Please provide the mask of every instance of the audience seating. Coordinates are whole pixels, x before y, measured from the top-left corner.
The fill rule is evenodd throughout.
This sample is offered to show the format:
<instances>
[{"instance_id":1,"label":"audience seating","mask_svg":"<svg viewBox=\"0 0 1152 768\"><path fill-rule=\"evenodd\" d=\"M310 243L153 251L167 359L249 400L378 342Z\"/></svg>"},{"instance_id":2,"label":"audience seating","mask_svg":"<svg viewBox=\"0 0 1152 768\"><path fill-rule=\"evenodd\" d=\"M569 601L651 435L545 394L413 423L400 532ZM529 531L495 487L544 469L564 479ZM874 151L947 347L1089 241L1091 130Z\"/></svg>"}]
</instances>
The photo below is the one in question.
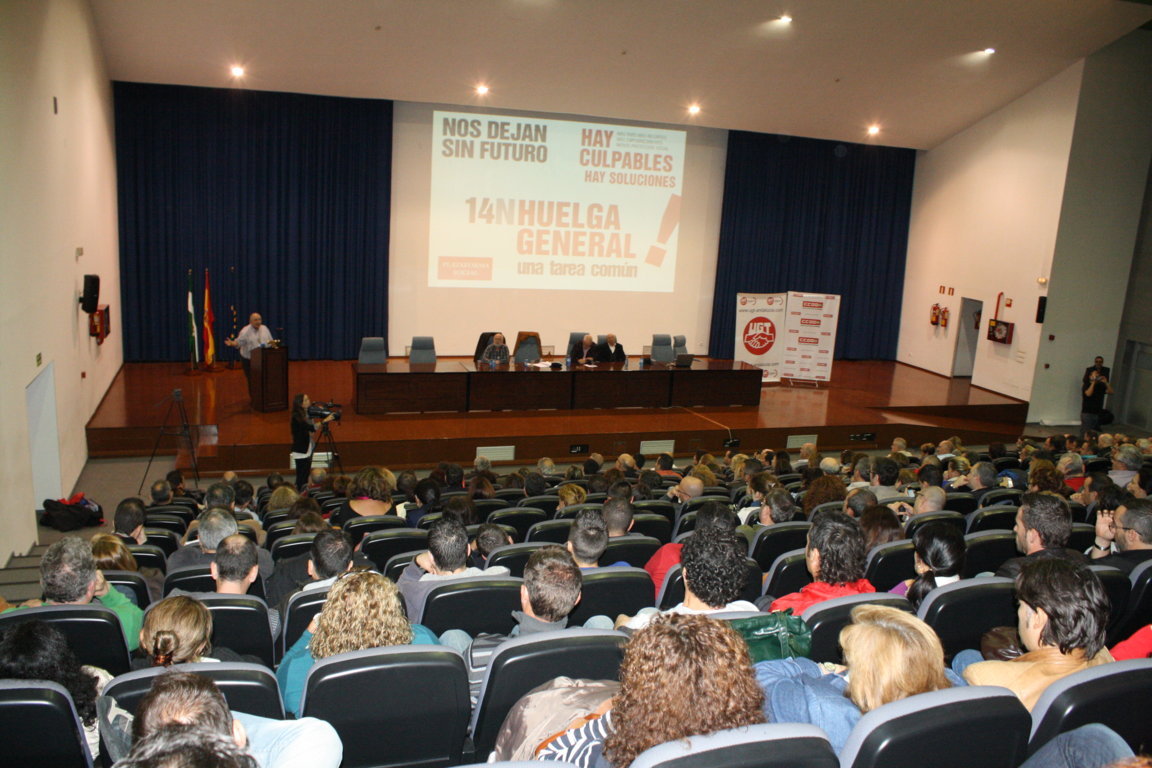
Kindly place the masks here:
<instances>
[{"instance_id":1,"label":"audience seating","mask_svg":"<svg viewBox=\"0 0 1152 768\"><path fill-rule=\"evenodd\" d=\"M676 510L675 506L672 502L665 499L651 499L647 500L640 500L633 502L634 514L659 514L669 519L670 522L675 522Z\"/></svg>"},{"instance_id":2,"label":"audience seating","mask_svg":"<svg viewBox=\"0 0 1152 768\"><path fill-rule=\"evenodd\" d=\"M502 566L508 568L510 573L513 577L520 578L532 553L551 542L538 542L517 543L498 547L490 552L487 562L487 567Z\"/></svg>"},{"instance_id":3,"label":"audience seating","mask_svg":"<svg viewBox=\"0 0 1152 768\"><path fill-rule=\"evenodd\" d=\"M118 706L130 712L135 712L138 703L150 689L156 677L165 674L169 669L192 673L207 677L217 684L232 710L248 714L275 719L285 719L282 701L276 678L270 669L260 664L233 662L199 662L174 665L170 668L155 667L132 671L115 677L106 687L103 694L116 700Z\"/></svg>"},{"instance_id":4,"label":"audience seating","mask_svg":"<svg viewBox=\"0 0 1152 768\"><path fill-rule=\"evenodd\" d=\"M389 558L382 572L382 574L394 582L398 581L399 578L404 569L412 562L419 553L419 551L410 551L396 554Z\"/></svg>"},{"instance_id":5,"label":"audience seating","mask_svg":"<svg viewBox=\"0 0 1152 768\"><path fill-rule=\"evenodd\" d=\"M839 641L840 631L851 622L851 610L860 604L875 604L893 607L912 613L912 606L905 597L879 592L878 593L850 595L821 602L809 607L800 615L811 630L811 649L807 657L817 662L843 663L843 656Z\"/></svg>"},{"instance_id":6,"label":"audience seating","mask_svg":"<svg viewBox=\"0 0 1152 768\"><path fill-rule=\"evenodd\" d=\"M477 758L486 757L494 747L500 729L508 712L524 694L543 683L560 676L588 679L618 679L619 667L627 637L622 632L574 628L561 631L538 634L507 640L494 650L484 675L471 725L472 738Z\"/></svg>"},{"instance_id":7,"label":"audience seating","mask_svg":"<svg viewBox=\"0 0 1152 768\"><path fill-rule=\"evenodd\" d=\"M647 563L660 547L662 542L655 538L638 534L630 534L625 536L610 538L606 548L600 559L600 566L610 566L622 561L627 562L631 567L642 568Z\"/></svg>"},{"instance_id":8,"label":"audience seating","mask_svg":"<svg viewBox=\"0 0 1152 768\"><path fill-rule=\"evenodd\" d=\"M150 506L146 507L146 520L150 515L158 514L169 515L179 517L187 526L191 521L197 517L197 511L186 505L173 503L171 504Z\"/></svg>"},{"instance_id":9,"label":"audience seating","mask_svg":"<svg viewBox=\"0 0 1152 768\"><path fill-rule=\"evenodd\" d=\"M506 499L496 498L490 499L474 499L473 504L480 519L486 522L491 513L501 509L507 509L510 505Z\"/></svg>"},{"instance_id":10,"label":"audience seating","mask_svg":"<svg viewBox=\"0 0 1152 768\"><path fill-rule=\"evenodd\" d=\"M567 506L562 509L557 509L554 513L554 519L574 519L581 511L588 510L601 511L603 506L602 502L586 502Z\"/></svg>"},{"instance_id":11,"label":"audience seating","mask_svg":"<svg viewBox=\"0 0 1152 768\"><path fill-rule=\"evenodd\" d=\"M327 500L320 502L322 514L329 514L340 508L348 499L335 496ZM272 515L272 512L267 513ZM282 510L286 512L288 510Z\"/></svg>"},{"instance_id":12,"label":"audience seating","mask_svg":"<svg viewBox=\"0 0 1152 768\"><path fill-rule=\"evenodd\" d=\"M634 616L641 608L654 606L654 590L651 578L643 568L625 567L607 567L584 571L581 598L570 614L569 626L580 626L593 616L602 615L614 620L620 615Z\"/></svg>"},{"instance_id":13,"label":"audience seating","mask_svg":"<svg viewBox=\"0 0 1152 768\"><path fill-rule=\"evenodd\" d=\"M727 494L726 488L722 494L712 495L706 495L691 499L685 503L681 515L686 514L697 510L706 503L711 502L718 502L730 507L728 492Z\"/></svg>"},{"instance_id":14,"label":"audience seating","mask_svg":"<svg viewBox=\"0 0 1152 768\"><path fill-rule=\"evenodd\" d=\"M273 561L289 558L309 553L311 549L312 542L316 535L315 531L309 533L295 534L278 539L270 548Z\"/></svg>"},{"instance_id":15,"label":"audience seating","mask_svg":"<svg viewBox=\"0 0 1152 768\"><path fill-rule=\"evenodd\" d=\"M402 552L417 551L427 549L427 532L419 529L411 528L397 528L395 529L373 531L364 537L361 546L362 553L372 560L378 570L384 568L391 557Z\"/></svg>"},{"instance_id":16,"label":"audience seating","mask_svg":"<svg viewBox=\"0 0 1152 768\"><path fill-rule=\"evenodd\" d=\"M964 515L955 511L946 510L938 512L930 512L915 515L909 519L905 526L905 537L911 539L921 527L934 523L942 523L952 525L962 535L966 533L967 521Z\"/></svg>"},{"instance_id":17,"label":"audience seating","mask_svg":"<svg viewBox=\"0 0 1152 768\"><path fill-rule=\"evenodd\" d=\"M1016 544L1016 535L1010 530L992 529L973 532L965 536L967 547L962 575L963 578L970 578L983 573L995 573L1004 562L1019 555Z\"/></svg>"},{"instance_id":18,"label":"audience seating","mask_svg":"<svg viewBox=\"0 0 1152 768\"><path fill-rule=\"evenodd\" d=\"M703 490L703 496L716 500L721 500L725 503L729 503L730 499L730 489L725 485L714 485L712 486L705 486Z\"/></svg>"},{"instance_id":19,"label":"audience seating","mask_svg":"<svg viewBox=\"0 0 1152 768\"><path fill-rule=\"evenodd\" d=\"M1146 753L1152 745L1152 720L1148 717L1152 702L1152 659L1136 659L1102 665L1077 672L1055 681L1043 692L1032 712L1030 751L1034 752L1057 735L1090 723L1100 723L1112 729L1126 741L1136 754Z\"/></svg>"},{"instance_id":20,"label":"audience seating","mask_svg":"<svg viewBox=\"0 0 1152 768\"><path fill-rule=\"evenodd\" d=\"M526 543L546 543L565 544L568 539L572 524L572 519L562 518L537 522L530 527L525 538Z\"/></svg>"},{"instance_id":21,"label":"audience seating","mask_svg":"<svg viewBox=\"0 0 1152 768\"><path fill-rule=\"evenodd\" d=\"M26 768L90 768L93 764L72 698L66 689L57 683L38 680L0 680L0 722L4 722L4 764Z\"/></svg>"},{"instance_id":22,"label":"audience seating","mask_svg":"<svg viewBox=\"0 0 1152 768\"><path fill-rule=\"evenodd\" d=\"M694 531L697 513L693 511L684 510L674 524L673 536L673 540L678 541L686 534Z\"/></svg>"},{"instance_id":23,"label":"audience seating","mask_svg":"<svg viewBox=\"0 0 1152 768\"><path fill-rule=\"evenodd\" d=\"M167 555L164 550L153 544L146 544L142 545L129 545L129 549L133 555L139 568L149 567L159 569L162 573L167 571Z\"/></svg>"},{"instance_id":24,"label":"audience seating","mask_svg":"<svg viewBox=\"0 0 1152 768\"><path fill-rule=\"evenodd\" d=\"M662 544L671 542L672 522L662 514L634 514L632 532L655 538Z\"/></svg>"},{"instance_id":25,"label":"audience seating","mask_svg":"<svg viewBox=\"0 0 1152 768\"><path fill-rule=\"evenodd\" d=\"M806 550L802 548L781 554L772 564L763 585L762 595L770 595L777 598L798 591L813 581L811 574L807 571Z\"/></svg>"},{"instance_id":26,"label":"audience seating","mask_svg":"<svg viewBox=\"0 0 1152 768\"><path fill-rule=\"evenodd\" d=\"M156 529L169 531L181 537L187 532L187 524L183 517L171 514L155 513L146 513L145 518L145 525L146 529Z\"/></svg>"},{"instance_id":27,"label":"audience seating","mask_svg":"<svg viewBox=\"0 0 1152 768\"><path fill-rule=\"evenodd\" d=\"M363 516L352 518L344 523L343 530L350 538L354 547L360 544L363 538L370 533L408 527L407 521L396 515L380 515L378 516Z\"/></svg>"},{"instance_id":28,"label":"audience seating","mask_svg":"<svg viewBox=\"0 0 1152 768\"><path fill-rule=\"evenodd\" d=\"M1031 720L1028 712L1014 694L1003 688L991 686L968 686L951 688L912 696L884 705L864 715L854 728L840 754L840 768L890 768L896 766L930 766L938 768L1016 768L1025 759Z\"/></svg>"},{"instance_id":29,"label":"audience seating","mask_svg":"<svg viewBox=\"0 0 1152 768\"><path fill-rule=\"evenodd\" d=\"M146 608L151 602L147 584L141 574L135 571L122 571L106 570L102 572L106 581L127 597L136 605L141 608Z\"/></svg>"},{"instance_id":30,"label":"audience seating","mask_svg":"<svg viewBox=\"0 0 1152 768\"><path fill-rule=\"evenodd\" d=\"M747 726L665 743L644 751L633 760L631 768L838 768L840 763L823 731L814 725L773 723Z\"/></svg>"},{"instance_id":31,"label":"audience seating","mask_svg":"<svg viewBox=\"0 0 1152 768\"><path fill-rule=\"evenodd\" d=\"M963 515L970 513L976 510L978 506L977 500L975 496L968 492L947 492L944 506L944 510L957 512Z\"/></svg>"},{"instance_id":32,"label":"audience seating","mask_svg":"<svg viewBox=\"0 0 1152 768\"><path fill-rule=\"evenodd\" d=\"M749 548L749 556L753 558L764 571L770 570L771 566L781 554L806 546L810 523L806 521L790 521L783 523L778 523L758 530Z\"/></svg>"},{"instance_id":33,"label":"audience seating","mask_svg":"<svg viewBox=\"0 0 1152 768\"><path fill-rule=\"evenodd\" d=\"M513 526L517 532L516 541L524 541L527 531L536 523L547 520L554 510L545 512L537 507L525 506L495 511L490 515L487 522L497 524ZM553 496L553 502L557 501Z\"/></svg>"},{"instance_id":34,"label":"audience seating","mask_svg":"<svg viewBox=\"0 0 1152 768\"><path fill-rule=\"evenodd\" d=\"M307 628L312 619L318 614L327 599L329 588L317 588L297 592L289 597L281 619L281 632L277 644L277 657L281 659L287 651L299 638Z\"/></svg>"},{"instance_id":35,"label":"audience seating","mask_svg":"<svg viewBox=\"0 0 1152 768\"><path fill-rule=\"evenodd\" d=\"M607 500L607 492L598 492L596 493L587 493L585 499L585 503L597 503L601 504Z\"/></svg>"},{"instance_id":36,"label":"audience seating","mask_svg":"<svg viewBox=\"0 0 1152 768\"><path fill-rule=\"evenodd\" d=\"M916 577L914 560L915 552L913 543L909 538L878 545L868 553L865 578L880 592L886 592L904 580Z\"/></svg>"},{"instance_id":37,"label":"audience seating","mask_svg":"<svg viewBox=\"0 0 1152 768\"><path fill-rule=\"evenodd\" d=\"M130 668L128 650L121 624L116 613L102 605L96 603L87 605L47 605L10 611L0 615L0 632L27 621L38 620L50 623L63 633L69 645L81 663L102 668L115 675L127 672Z\"/></svg>"},{"instance_id":38,"label":"audience seating","mask_svg":"<svg viewBox=\"0 0 1152 768\"><path fill-rule=\"evenodd\" d=\"M1127 606L1120 621L1114 626L1109 635L1110 644L1127 638L1137 630L1146 625L1152 623L1152 559L1136 566L1129 575L1131 588Z\"/></svg>"},{"instance_id":39,"label":"audience seating","mask_svg":"<svg viewBox=\"0 0 1152 768\"><path fill-rule=\"evenodd\" d=\"M1003 505L981 507L967 516L967 533L972 533L993 530L1013 530L1019 507Z\"/></svg>"},{"instance_id":40,"label":"audience seating","mask_svg":"<svg viewBox=\"0 0 1152 768\"><path fill-rule=\"evenodd\" d=\"M979 507L999 506L1003 505L1017 507L1020 505L1020 500L1024 492L1020 489L999 488L988 491L982 495L979 501Z\"/></svg>"},{"instance_id":41,"label":"audience seating","mask_svg":"<svg viewBox=\"0 0 1152 768\"><path fill-rule=\"evenodd\" d=\"M211 575L209 566L190 566L172 570L166 575L164 585L164 595L166 596L174 589L179 589L186 592L207 593L215 593L216 585ZM264 599L266 595L262 578L258 577L248 589L247 594Z\"/></svg>"},{"instance_id":42,"label":"audience seating","mask_svg":"<svg viewBox=\"0 0 1152 768\"><path fill-rule=\"evenodd\" d=\"M814 518L817 514L829 511L840 511L843 509L844 503L841 499L822 503L813 508L809 517Z\"/></svg>"},{"instance_id":43,"label":"audience seating","mask_svg":"<svg viewBox=\"0 0 1152 768\"><path fill-rule=\"evenodd\" d=\"M520 498L515 507L524 508L530 508L540 510L548 516L555 515L559 501L559 496L553 493L549 493L535 496L528 496Z\"/></svg>"},{"instance_id":44,"label":"audience seating","mask_svg":"<svg viewBox=\"0 0 1152 768\"><path fill-rule=\"evenodd\" d=\"M1021 469L1021 463L1017 457L1006 456L991 460L998 473L999 472L1008 469Z\"/></svg>"},{"instance_id":45,"label":"audience seating","mask_svg":"<svg viewBox=\"0 0 1152 768\"><path fill-rule=\"evenodd\" d=\"M1098 565L1089 565L1090 569L1095 572L1104 587L1109 599L1110 605L1108 628L1112 629L1120 623L1126 611L1131 589L1131 583L1127 574L1114 567Z\"/></svg>"},{"instance_id":46,"label":"audience seating","mask_svg":"<svg viewBox=\"0 0 1152 768\"><path fill-rule=\"evenodd\" d=\"M1095 543L1095 529L1094 525L1085 523L1073 523L1072 527L1072 531L1066 547L1083 553Z\"/></svg>"},{"instance_id":47,"label":"audience seating","mask_svg":"<svg viewBox=\"0 0 1152 768\"><path fill-rule=\"evenodd\" d=\"M431 512L423 515L418 521L416 526L418 529L426 531L430 529L432 524L443 517L443 512Z\"/></svg>"},{"instance_id":48,"label":"audience seating","mask_svg":"<svg viewBox=\"0 0 1152 768\"><path fill-rule=\"evenodd\" d=\"M322 718L335 728L343 744L342 768L440 768L461 763L471 710L465 662L458 652L443 647L399 646L340 654L318 661L307 674L301 716Z\"/></svg>"},{"instance_id":49,"label":"audience seating","mask_svg":"<svg viewBox=\"0 0 1152 768\"><path fill-rule=\"evenodd\" d=\"M254 527L239 524L237 533L245 536L256 544L258 539L258 535ZM187 534L185 544L189 544L197 542L199 537L199 530L198 528L191 531Z\"/></svg>"},{"instance_id":50,"label":"audience seating","mask_svg":"<svg viewBox=\"0 0 1152 768\"><path fill-rule=\"evenodd\" d=\"M273 522L269 522L265 519L264 526L266 535L263 546L270 551L275 543L282 538L293 535L293 531L296 524L296 520L281 520Z\"/></svg>"},{"instance_id":51,"label":"audience seating","mask_svg":"<svg viewBox=\"0 0 1152 768\"><path fill-rule=\"evenodd\" d=\"M413 336L409 354L409 364L434 364L437 360L433 336Z\"/></svg>"},{"instance_id":52,"label":"audience seating","mask_svg":"<svg viewBox=\"0 0 1152 768\"><path fill-rule=\"evenodd\" d=\"M523 580L519 578L478 576L452 580L438 586L427 595L421 622L438 636L449 629L461 629L473 637L482 632L509 634L516 625L511 613L521 608L520 591Z\"/></svg>"},{"instance_id":53,"label":"audience seating","mask_svg":"<svg viewBox=\"0 0 1152 768\"><path fill-rule=\"evenodd\" d=\"M684 584L682 565L678 563L670 568L666 575L656 602L657 607L661 610L667 610L682 602L686 594ZM739 599L754 603L761 595L763 572L753 559L747 558L748 573Z\"/></svg>"},{"instance_id":54,"label":"audience seating","mask_svg":"<svg viewBox=\"0 0 1152 768\"><path fill-rule=\"evenodd\" d=\"M232 595L210 594L197 597L211 611L213 622L212 645L225 647L239 654L257 656L271 669L275 663L273 640L269 623L267 606L263 599L249 595L240 596Z\"/></svg>"},{"instance_id":55,"label":"audience seating","mask_svg":"<svg viewBox=\"0 0 1152 768\"><path fill-rule=\"evenodd\" d=\"M523 488L510 487L512 488L500 488L495 490L495 498L506 500L513 506L526 496Z\"/></svg>"},{"instance_id":56,"label":"audience seating","mask_svg":"<svg viewBox=\"0 0 1152 768\"><path fill-rule=\"evenodd\" d=\"M962 649L979 649L982 634L995 626L1017 626L1017 610L1014 597L1014 581L1007 578L986 577L962 580L930 591L918 609L918 616L936 631L942 642L946 658L950 658Z\"/></svg>"},{"instance_id":57,"label":"audience seating","mask_svg":"<svg viewBox=\"0 0 1152 768\"><path fill-rule=\"evenodd\" d=\"M1073 523L1086 523L1094 525L1096 517L1094 510L1090 515L1085 505L1072 501L1068 501L1072 514Z\"/></svg>"}]
</instances>

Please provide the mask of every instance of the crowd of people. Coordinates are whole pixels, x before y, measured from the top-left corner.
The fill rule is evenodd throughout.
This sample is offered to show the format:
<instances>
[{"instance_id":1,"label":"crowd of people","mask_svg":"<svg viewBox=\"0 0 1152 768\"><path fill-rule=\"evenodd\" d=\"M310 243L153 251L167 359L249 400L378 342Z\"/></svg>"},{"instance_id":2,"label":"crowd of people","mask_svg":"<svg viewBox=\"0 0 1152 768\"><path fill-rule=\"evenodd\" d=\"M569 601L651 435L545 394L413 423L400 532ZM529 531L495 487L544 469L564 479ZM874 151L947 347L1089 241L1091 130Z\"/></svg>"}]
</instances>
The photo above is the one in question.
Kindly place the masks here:
<instances>
[{"instance_id":1,"label":"crowd of people","mask_svg":"<svg viewBox=\"0 0 1152 768\"><path fill-rule=\"evenodd\" d=\"M474 698L491 652L510 637L567 631L588 573L628 563L609 560L608 543L632 533L637 501L662 500L674 524L692 514L691 534L663 542L643 565L652 582L653 603L631 615L593 616L580 624L628 634L618 687L539 743L518 745L519 751L580 765L623 768L649 747L690 736L762 722L818 724L838 752L863 714L910 696L967 684L1005 686L1030 710L1051 683L1077 671L1152 654L1152 626L1108 649L1109 600L1090 563L1130 571L1152 557L1152 444L1103 433L1087 441L1064 435L972 452L956 436L912 450L898 438L887 455L847 452L828 457L807 443L795 459L785 450L716 456L700 451L679 468L671 455L622 454L609 461L597 454L564 469L549 459L501 474L482 456L469 469L445 461L423 476L368 466L347 477L314 467L297 485L275 473L259 488L230 472L199 495L176 472L150 486L149 499L126 498L115 508L113 534L64 538L49 548L40 565L43 598L5 611L100 602L118 617L134 668L168 667L191 662L262 660L213 643L214 616L204 592L164 590L164 573L135 562L147 541L149 510L184 505L192 521L165 568L207 566L216 594L244 595L261 585L272 638L281 635L291 598L300 592L327 591L322 605L302 635L289 641L275 672L285 711L299 719L274 721L230 710L211 680L174 670L159 676L135 713L96 705L112 675L82 663L51 620L29 620L0 631L0 677L54 680L69 692L93 756L103 740L123 767L165 765L165 755L203 755L204 765L340 765L340 737L326 721L300 716L307 674L319 660L354 651L393 646L443 644L467 658ZM1020 489L1014 529L1019 556L1002 562L995 574L1015 579L1019 621L1008 633L1017 654L1009 660L970 648L947 660L939 637L911 611L863 603L840 635L844 665L787 657L754 662L744 637L729 619L785 611L797 616L829 599L878 591L867 577L868 553L887 542L905 538L910 521L945 509L951 492L965 491L978 501L996 488ZM520 601L507 634L474 636L456 627L437 633L423 624L425 599L439 585L474 576L506 576L508 568L488 561L493 551L513 541L506 529L486 521L494 499L554 498L555 517L571 519L565 543L541 543L524 564ZM913 568L889 591L906 598L914 611L934 590L962 579L966 539L954 525L930 523L915 527ZM766 528L799 521L808 523L803 559L812 581L796 591L750 599L748 556ZM345 528L358 518L392 516L427 532L426 549L416 552L394 580L386 577ZM273 560L267 542L290 525L292 532L313 534L307 553ZM1095 539L1087 552L1068 549L1075 504L1094 525ZM104 572L137 571L148 588L146 602L111 586ZM683 581L683 600L662 609L655 602L675 570ZM1095 753L1093 765L1105 765L1124 754L1123 749ZM1085 471L1092 459L1107 459L1107 470Z\"/></svg>"}]
</instances>

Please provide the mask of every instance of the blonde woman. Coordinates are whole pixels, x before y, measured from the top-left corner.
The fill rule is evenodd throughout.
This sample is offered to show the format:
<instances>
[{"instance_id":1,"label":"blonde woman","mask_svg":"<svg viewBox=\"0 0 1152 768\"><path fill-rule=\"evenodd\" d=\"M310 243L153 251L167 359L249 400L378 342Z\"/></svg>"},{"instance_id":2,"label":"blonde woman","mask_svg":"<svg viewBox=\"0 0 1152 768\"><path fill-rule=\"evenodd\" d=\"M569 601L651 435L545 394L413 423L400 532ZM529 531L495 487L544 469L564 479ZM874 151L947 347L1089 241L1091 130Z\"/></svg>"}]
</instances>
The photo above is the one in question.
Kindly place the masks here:
<instances>
[{"instance_id":1,"label":"blonde woman","mask_svg":"<svg viewBox=\"0 0 1152 768\"><path fill-rule=\"evenodd\" d=\"M567 483L560 486L557 490L557 494L560 500L557 506L557 513L567 507L584 503L588 492L582 487L573 483Z\"/></svg>"},{"instance_id":2,"label":"blonde woman","mask_svg":"<svg viewBox=\"0 0 1152 768\"><path fill-rule=\"evenodd\" d=\"M371 571L355 571L343 575L333 584L323 608L299 639L286 653L277 673L286 711L298 716L308 672L317 660L352 651L408 644L440 644L435 634L422 625L408 623L395 583L378 573Z\"/></svg>"},{"instance_id":3,"label":"blonde woman","mask_svg":"<svg viewBox=\"0 0 1152 768\"><path fill-rule=\"evenodd\" d=\"M846 665L818 664L803 657L755 664L757 679L765 694L765 710L770 722L794 722L815 724L826 732L834 749L839 753L856 723L862 715L885 704L918 694L965 684L945 666L942 646L934 631L914 615L891 607L876 605L861 605L852 610L852 623L841 631L840 639Z\"/></svg>"},{"instance_id":4,"label":"blonde woman","mask_svg":"<svg viewBox=\"0 0 1152 768\"><path fill-rule=\"evenodd\" d=\"M110 534L96 534L90 542L97 569L101 571L126 571L139 573L144 580L148 590L150 603L159 600L163 595L164 574L159 569L148 567L140 568L127 544L118 536Z\"/></svg>"}]
</instances>

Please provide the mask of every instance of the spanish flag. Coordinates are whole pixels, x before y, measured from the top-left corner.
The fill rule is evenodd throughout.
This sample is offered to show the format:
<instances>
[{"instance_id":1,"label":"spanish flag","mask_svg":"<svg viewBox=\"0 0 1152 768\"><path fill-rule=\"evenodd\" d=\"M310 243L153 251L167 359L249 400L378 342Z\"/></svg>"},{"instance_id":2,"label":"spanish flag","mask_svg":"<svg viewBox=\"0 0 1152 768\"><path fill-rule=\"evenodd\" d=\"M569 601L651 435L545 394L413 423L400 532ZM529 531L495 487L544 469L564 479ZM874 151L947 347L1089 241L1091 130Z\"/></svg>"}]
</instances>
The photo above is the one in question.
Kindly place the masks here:
<instances>
[{"instance_id":1,"label":"spanish flag","mask_svg":"<svg viewBox=\"0 0 1152 768\"><path fill-rule=\"evenodd\" d=\"M215 361L215 351L213 327L215 320L211 305L209 275L209 270L205 269L204 299L203 306L203 359L206 366L211 367Z\"/></svg>"}]
</instances>

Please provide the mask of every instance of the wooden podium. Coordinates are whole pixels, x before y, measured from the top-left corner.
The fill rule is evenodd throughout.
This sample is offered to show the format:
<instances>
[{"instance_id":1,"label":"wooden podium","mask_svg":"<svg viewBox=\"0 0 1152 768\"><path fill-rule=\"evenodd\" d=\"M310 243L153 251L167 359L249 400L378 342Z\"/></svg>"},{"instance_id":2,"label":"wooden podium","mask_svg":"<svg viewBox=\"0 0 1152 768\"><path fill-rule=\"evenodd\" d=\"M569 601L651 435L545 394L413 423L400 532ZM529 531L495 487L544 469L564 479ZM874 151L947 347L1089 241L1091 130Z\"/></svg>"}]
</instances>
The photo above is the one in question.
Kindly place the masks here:
<instances>
[{"instance_id":1,"label":"wooden podium","mask_svg":"<svg viewBox=\"0 0 1152 768\"><path fill-rule=\"evenodd\" d=\"M288 380L288 356L287 349L283 347L261 347L253 350L250 362L249 391L252 408L262 412L280 411L289 409Z\"/></svg>"}]
</instances>

